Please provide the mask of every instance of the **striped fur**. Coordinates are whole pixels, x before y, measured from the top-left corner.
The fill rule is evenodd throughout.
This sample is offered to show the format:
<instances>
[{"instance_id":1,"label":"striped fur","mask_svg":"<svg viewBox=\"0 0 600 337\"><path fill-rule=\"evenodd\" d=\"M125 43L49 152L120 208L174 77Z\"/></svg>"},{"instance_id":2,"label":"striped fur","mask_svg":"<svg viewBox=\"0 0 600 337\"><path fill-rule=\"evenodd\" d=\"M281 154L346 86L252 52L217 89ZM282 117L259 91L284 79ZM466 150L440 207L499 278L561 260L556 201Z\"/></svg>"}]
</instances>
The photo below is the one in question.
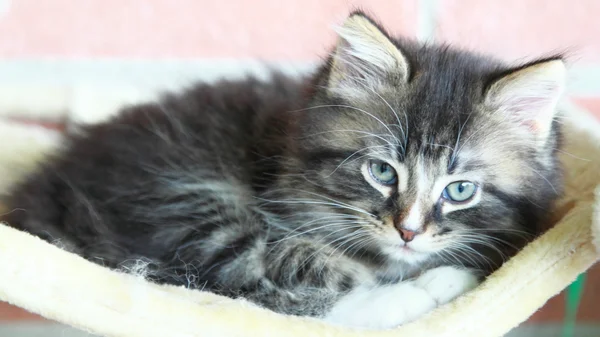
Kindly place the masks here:
<instances>
[{"instance_id":1,"label":"striped fur","mask_svg":"<svg viewBox=\"0 0 600 337\"><path fill-rule=\"evenodd\" d=\"M562 186L555 155L561 138L552 114L539 115L521 106L502 106L503 102L522 102L514 88L527 87L529 97L537 91L524 74L516 87L509 80L523 71L558 59L544 60L514 68L488 58L442 46L425 46L403 39L392 39L370 19L357 12L348 19L335 52L314 75L296 81L277 74L265 82L253 79L194 86L182 93L165 95L160 101L124 108L116 117L104 123L85 127L67 138L64 150L51 157L4 199L13 210L1 219L52 242L59 240L67 248L93 261L114 268L135 269L142 260L149 280L203 289L232 297L241 297L281 313L319 317L331 322L362 327L388 327L406 322L475 286L478 278L492 272L537 234ZM459 178L479 183L478 196L466 204L447 204L440 197L445 186ZM386 160L399 175L395 186L380 186L372 180L365 165L371 159ZM398 233L399 226L408 226L418 234L412 242L404 242ZM536 107L548 100L550 109L556 92L540 89ZM544 122L548 125L543 135L535 133ZM549 83L543 69L534 73ZM503 100L488 97L501 91Z\"/></svg>"}]
</instances>

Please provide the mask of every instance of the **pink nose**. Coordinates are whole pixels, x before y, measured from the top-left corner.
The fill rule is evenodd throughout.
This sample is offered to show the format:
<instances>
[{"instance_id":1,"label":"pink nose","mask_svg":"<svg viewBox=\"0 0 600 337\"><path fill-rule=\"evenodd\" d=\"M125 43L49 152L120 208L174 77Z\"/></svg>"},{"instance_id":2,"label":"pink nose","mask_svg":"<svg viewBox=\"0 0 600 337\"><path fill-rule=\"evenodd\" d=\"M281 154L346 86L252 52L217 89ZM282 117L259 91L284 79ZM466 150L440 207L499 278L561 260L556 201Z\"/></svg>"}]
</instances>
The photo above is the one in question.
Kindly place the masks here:
<instances>
[{"instance_id":1,"label":"pink nose","mask_svg":"<svg viewBox=\"0 0 600 337\"><path fill-rule=\"evenodd\" d=\"M415 231L408 230L403 228L399 228L399 232L402 239L403 240L406 242L408 242L412 241L417 234Z\"/></svg>"}]
</instances>

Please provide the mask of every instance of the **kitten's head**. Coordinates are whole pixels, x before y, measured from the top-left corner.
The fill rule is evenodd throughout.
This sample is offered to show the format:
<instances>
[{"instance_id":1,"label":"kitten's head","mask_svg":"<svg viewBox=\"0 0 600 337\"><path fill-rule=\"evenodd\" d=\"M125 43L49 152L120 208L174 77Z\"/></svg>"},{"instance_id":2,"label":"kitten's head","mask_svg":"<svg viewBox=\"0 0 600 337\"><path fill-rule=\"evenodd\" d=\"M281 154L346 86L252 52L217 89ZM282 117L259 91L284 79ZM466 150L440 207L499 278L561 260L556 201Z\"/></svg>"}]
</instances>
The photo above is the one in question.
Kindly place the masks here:
<instances>
[{"instance_id":1,"label":"kitten's head","mask_svg":"<svg viewBox=\"0 0 600 337\"><path fill-rule=\"evenodd\" d=\"M296 140L296 174L286 182L298 193L296 200L308 200L314 215L310 228L330 242L356 253L363 250L415 264L436 258L487 268L494 266L535 234L560 190L559 175L555 156L559 135L554 119L558 100L564 88L565 66L560 58L543 59L517 67L508 67L495 60L441 46L420 45L410 41L391 39L378 25L361 13L354 13L339 30L339 40L333 54L314 80L315 90L311 105L303 111Z\"/></svg>"}]
</instances>

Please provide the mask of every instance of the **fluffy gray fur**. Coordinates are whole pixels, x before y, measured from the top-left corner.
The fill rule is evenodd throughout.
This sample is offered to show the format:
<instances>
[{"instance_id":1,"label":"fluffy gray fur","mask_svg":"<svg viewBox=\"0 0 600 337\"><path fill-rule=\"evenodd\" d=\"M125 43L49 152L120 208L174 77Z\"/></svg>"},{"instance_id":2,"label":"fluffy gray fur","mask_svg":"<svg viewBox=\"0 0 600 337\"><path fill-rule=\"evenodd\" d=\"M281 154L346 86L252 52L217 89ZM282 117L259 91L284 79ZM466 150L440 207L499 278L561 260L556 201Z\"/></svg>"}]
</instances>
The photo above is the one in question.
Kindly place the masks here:
<instances>
[{"instance_id":1,"label":"fluffy gray fur","mask_svg":"<svg viewBox=\"0 0 600 337\"><path fill-rule=\"evenodd\" d=\"M366 15L356 12L340 32L340 40L331 57L312 76L298 81L274 74L270 81L247 80L195 86L182 93L167 95L158 102L124 108L118 116L108 122L83 128L81 133L69 136L64 150L48 159L4 200L14 210L2 217L12 225L50 241L59 240L68 248L90 260L114 268L130 268L140 260L148 262L148 277L155 281L205 289L231 297L242 297L281 313L325 318L336 304L358 287L377 287L402 283L438 266L457 266L480 276L488 275L539 233L554 200L561 191L560 174L555 155L560 141L558 125L536 111L538 101L519 96L518 86L510 78L561 58L544 59L519 66L508 66L494 59L439 45L424 45L405 39L392 39ZM437 189L441 177L454 175L473 177L478 185L479 200L471 206L448 205ZM397 169L397 182L391 186L379 186L365 174L365 164L380 159ZM417 235L411 243L399 237L407 218L419 219L411 230ZM542 104L553 98L554 93L541 93ZM432 192L441 195L438 201L428 201Z\"/></svg>"}]
</instances>

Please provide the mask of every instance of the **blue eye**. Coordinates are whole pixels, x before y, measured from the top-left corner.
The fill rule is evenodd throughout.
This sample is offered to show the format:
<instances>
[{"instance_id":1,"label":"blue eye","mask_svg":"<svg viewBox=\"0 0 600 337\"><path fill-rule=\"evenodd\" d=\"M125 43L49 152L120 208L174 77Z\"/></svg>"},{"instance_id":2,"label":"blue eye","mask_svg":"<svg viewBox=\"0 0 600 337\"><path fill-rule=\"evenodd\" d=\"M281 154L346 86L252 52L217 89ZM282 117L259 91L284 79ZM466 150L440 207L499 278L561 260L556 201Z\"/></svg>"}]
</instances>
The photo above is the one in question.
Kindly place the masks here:
<instances>
[{"instance_id":1,"label":"blue eye","mask_svg":"<svg viewBox=\"0 0 600 337\"><path fill-rule=\"evenodd\" d=\"M379 183L383 185L394 185L397 181L397 174L394 168L389 164L379 160L370 160L368 164L369 166L369 171L372 177Z\"/></svg>"},{"instance_id":2,"label":"blue eye","mask_svg":"<svg viewBox=\"0 0 600 337\"><path fill-rule=\"evenodd\" d=\"M475 194L477 190L477 186L473 183L468 181L458 181L447 185L442 194L442 197L447 200L453 202L465 202L471 199Z\"/></svg>"}]
</instances>

